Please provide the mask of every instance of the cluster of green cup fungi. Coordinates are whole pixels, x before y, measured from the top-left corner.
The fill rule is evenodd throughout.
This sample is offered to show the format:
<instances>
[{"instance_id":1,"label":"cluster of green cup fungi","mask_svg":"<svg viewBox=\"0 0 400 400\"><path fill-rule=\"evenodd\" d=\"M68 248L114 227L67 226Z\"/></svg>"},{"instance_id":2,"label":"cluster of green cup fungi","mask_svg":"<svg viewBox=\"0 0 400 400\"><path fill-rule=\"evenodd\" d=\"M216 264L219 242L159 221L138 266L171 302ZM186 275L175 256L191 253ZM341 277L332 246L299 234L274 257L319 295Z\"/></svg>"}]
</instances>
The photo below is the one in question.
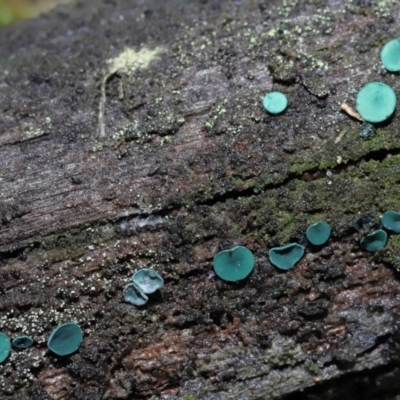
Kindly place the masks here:
<instances>
[{"instance_id":1,"label":"cluster of green cup fungi","mask_svg":"<svg viewBox=\"0 0 400 400\"><path fill-rule=\"evenodd\" d=\"M148 294L152 294L162 287L164 284L163 278L153 269L144 268L137 271L133 274L132 279L133 282L126 285L123 291L124 300L136 306L142 306L146 304L148 300Z\"/></svg>"},{"instance_id":2,"label":"cluster of green cup fungi","mask_svg":"<svg viewBox=\"0 0 400 400\"><path fill-rule=\"evenodd\" d=\"M230 249L221 251L215 255L213 262L214 270L217 276L226 281L235 282L242 280L248 277L254 268L255 261L253 253L247 248L243 246L237 246ZM394 233L400 233L400 213L393 211L387 211L382 216L381 220L382 228L369 233L362 237L360 244L363 249L372 252L381 249L386 245L387 239L387 231ZM283 246L270 249L269 254L269 259L273 265L282 270L287 270L292 269L297 262L304 256L305 248L303 245L296 243L291 243ZM309 226L306 231L306 237L309 243L316 247L323 246L329 240L331 233L331 229L329 225L326 221L320 221Z\"/></svg>"},{"instance_id":3,"label":"cluster of green cup fungi","mask_svg":"<svg viewBox=\"0 0 400 400\"><path fill-rule=\"evenodd\" d=\"M236 282L245 279L252 271L254 267L255 261L253 253L247 248L243 246L237 246L230 249L221 251L215 255L213 262L215 274L225 281ZM303 256L305 251L305 247L297 243L291 243L283 246L270 249L269 256L271 263L281 270L290 270ZM306 234L307 239L313 246L321 246L327 242L331 233L331 229L329 225L326 221L320 221L308 227Z\"/></svg>"},{"instance_id":4,"label":"cluster of green cup fungi","mask_svg":"<svg viewBox=\"0 0 400 400\"><path fill-rule=\"evenodd\" d=\"M60 356L65 356L73 353L78 350L83 339L81 328L74 322L69 322L62 324L53 330L48 339L47 344L48 348L54 353ZM23 335L15 337L11 342L8 336L4 333L0 333L0 363L4 362L8 357L11 351L11 346L19 350L22 350L30 347L34 344L34 340L29 336Z\"/></svg>"},{"instance_id":5,"label":"cluster of green cup fungi","mask_svg":"<svg viewBox=\"0 0 400 400\"><path fill-rule=\"evenodd\" d=\"M393 89L385 83L379 82L370 82L360 89L356 98L356 108L361 117L366 121L373 124L382 122L388 119L393 113L396 107L396 95ZM381 61L386 70L390 72L400 72L400 38L396 38L386 43L381 52ZM288 102L286 95L277 91L266 94L262 101L264 107L270 114L280 114L287 108Z\"/></svg>"}]
</instances>

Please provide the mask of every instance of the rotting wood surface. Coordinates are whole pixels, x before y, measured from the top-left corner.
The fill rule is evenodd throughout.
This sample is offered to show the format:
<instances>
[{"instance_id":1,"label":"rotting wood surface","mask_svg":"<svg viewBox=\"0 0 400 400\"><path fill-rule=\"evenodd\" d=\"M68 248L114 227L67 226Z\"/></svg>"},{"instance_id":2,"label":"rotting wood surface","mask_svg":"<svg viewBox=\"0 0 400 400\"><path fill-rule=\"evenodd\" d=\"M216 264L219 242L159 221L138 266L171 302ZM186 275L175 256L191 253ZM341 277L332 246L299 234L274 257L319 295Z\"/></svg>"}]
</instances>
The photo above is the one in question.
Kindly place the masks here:
<instances>
[{"instance_id":1,"label":"rotting wood surface","mask_svg":"<svg viewBox=\"0 0 400 400\"><path fill-rule=\"evenodd\" d=\"M398 393L399 372L396 367L399 338L399 239L392 235L384 251L369 255L358 248L361 235L379 224L379 214L389 209L399 210L400 126L398 114L380 127L370 141L360 139L361 123L340 111L343 102L354 108L355 92L366 82L380 80L400 91L399 75L385 73L378 56L383 43L398 35L400 11L396 1L245 1L143 1L91 0L66 7L0 32L0 272L0 330L12 337L24 333L32 335L37 343L30 350L14 352L0 368L1 399L253 399L380 398ZM282 273L269 264L268 249L294 241L305 244L304 231L310 223L326 218L334 229L329 244L320 250L307 246L306 255L293 270ZM212 259L216 251L243 244L255 253L256 267L249 279L236 285L218 281L212 270ZM121 291L137 268L154 267L164 278L166 286L141 309L123 302ZM49 354L45 341L56 324L76 320L84 330L84 341L78 353L62 359ZM290 106L283 115L271 117L261 107L262 96L272 89L286 92ZM369 225L361 218L369 214L376 219Z\"/></svg>"}]
</instances>

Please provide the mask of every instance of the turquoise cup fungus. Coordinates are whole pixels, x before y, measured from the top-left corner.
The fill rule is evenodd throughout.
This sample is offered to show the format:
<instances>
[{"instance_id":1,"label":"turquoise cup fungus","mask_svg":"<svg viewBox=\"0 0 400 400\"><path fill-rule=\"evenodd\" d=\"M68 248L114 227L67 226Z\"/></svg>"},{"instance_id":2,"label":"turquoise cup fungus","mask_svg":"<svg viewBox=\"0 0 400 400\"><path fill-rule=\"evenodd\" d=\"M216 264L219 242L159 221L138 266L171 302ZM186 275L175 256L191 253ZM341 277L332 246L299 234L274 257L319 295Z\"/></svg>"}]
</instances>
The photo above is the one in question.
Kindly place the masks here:
<instances>
[{"instance_id":1,"label":"turquoise cup fungus","mask_svg":"<svg viewBox=\"0 0 400 400\"><path fill-rule=\"evenodd\" d=\"M400 233L400 213L393 211L386 211L382 216L381 221L382 225L385 229L394 233Z\"/></svg>"},{"instance_id":2,"label":"turquoise cup fungus","mask_svg":"<svg viewBox=\"0 0 400 400\"><path fill-rule=\"evenodd\" d=\"M3 334L5 333L0 333L0 363L3 363L8 357L10 353L11 348L11 344L10 340L7 335Z\"/></svg>"},{"instance_id":3,"label":"turquoise cup fungus","mask_svg":"<svg viewBox=\"0 0 400 400\"><path fill-rule=\"evenodd\" d=\"M283 93L275 91L276 92L271 92L266 95L263 99L262 104L263 102L263 106L269 113L273 114L277 114L281 113L287 108L288 102L287 98Z\"/></svg>"},{"instance_id":4,"label":"turquoise cup fungus","mask_svg":"<svg viewBox=\"0 0 400 400\"><path fill-rule=\"evenodd\" d=\"M271 263L280 269L284 270L288 270L294 267L295 264L303 257L305 249L304 246L300 245L296 243L291 243L284 246L272 248L269 252L269 256Z\"/></svg>"},{"instance_id":5,"label":"turquoise cup fungus","mask_svg":"<svg viewBox=\"0 0 400 400\"><path fill-rule=\"evenodd\" d=\"M143 269L136 271L132 277L133 282L143 293L148 294L153 293L164 285L163 278L155 271L153 269L143 268Z\"/></svg>"},{"instance_id":6,"label":"turquoise cup fungus","mask_svg":"<svg viewBox=\"0 0 400 400\"><path fill-rule=\"evenodd\" d=\"M377 123L382 122L389 118L393 113L396 107L396 95L391 87L381 82L372 82L367 84L358 92L356 100L356 109L363 119L371 123Z\"/></svg>"},{"instance_id":7,"label":"turquoise cup fungus","mask_svg":"<svg viewBox=\"0 0 400 400\"><path fill-rule=\"evenodd\" d=\"M320 221L309 226L306 231L306 237L309 242L313 245L318 246L325 244L328 240L331 234L331 229L329 225L326 221Z\"/></svg>"},{"instance_id":8,"label":"turquoise cup fungus","mask_svg":"<svg viewBox=\"0 0 400 400\"><path fill-rule=\"evenodd\" d=\"M253 270L255 262L253 253L247 248L243 246L237 246L230 249L221 251L215 255L213 262L214 270L217 276L225 281L236 282L245 279Z\"/></svg>"},{"instance_id":9,"label":"turquoise cup fungus","mask_svg":"<svg viewBox=\"0 0 400 400\"><path fill-rule=\"evenodd\" d=\"M400 72L400 37L392 40L385 44L381 51L381 59L382 63L386 70L393 72Z\"/></svg>"},{"instance_id":10,"label":"turquoise cup fungus","mask_svg":"<svg viewBox=\"0 0 400 400\"><path fill-rule=\"evenodd\" d=\"M127 302L132 304L136 306L141 306L147 303L148 299L148 297L142 292L140 288L139 288L133 283L129 283L131 284L126 285L123 291L124 300Z\"/></svg>"},{"instance_id":11,"label":"turquoise cup fungus","mask_svg":"<svg viewBox=\"0 0 400 400\"><path fill-rule=\"evenodd\" d=\"M48 339L47 344L48 348L54 353L60 356L65 356L73 353L78 350L83 339L83 335L81 329L78 324L72 322L68 322L61 325L54 329Z\"/></svg>"},{"instance_id":12,"label":"turquoise cup fungus","mask_svg":"<svg viewBox=\"0 0 400 400\"><path fill-rule=\"evenodd\" d=\"M362 238L360 243L363 248L368 251L373 252L383 248L386 244L387 238L387 234L384 230L380 229L375 231L374 231L366 235Z\"/></svg>"},{"instance_id":13,"label":"turquoise cup fungus","mask_svg":"<svg viewBox=\"0 0 400 400\"><path fill-rule=\"evenodd\" d=\"M25 335L21 335L14 338L12 342L12 346L18 349L24 349L28 348L32 346L34 341L33 340L30 336Z\"/></svg>"}]
</instances>

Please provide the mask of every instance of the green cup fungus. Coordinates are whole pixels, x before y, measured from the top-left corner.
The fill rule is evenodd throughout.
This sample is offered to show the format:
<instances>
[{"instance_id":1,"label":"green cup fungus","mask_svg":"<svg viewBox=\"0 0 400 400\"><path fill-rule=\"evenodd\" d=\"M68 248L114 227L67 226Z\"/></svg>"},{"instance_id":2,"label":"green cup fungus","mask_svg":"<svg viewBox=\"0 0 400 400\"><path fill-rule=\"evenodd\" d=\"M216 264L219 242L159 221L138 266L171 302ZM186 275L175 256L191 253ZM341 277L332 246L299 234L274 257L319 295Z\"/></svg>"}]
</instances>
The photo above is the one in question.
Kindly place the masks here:
<instances>
[{"instance_id":1,"label":"green cup fungus","mask_svg":"<svg viewBox=\"0 0 400 400\"><path fill-rule=\"evenodd\" d=\"M396 95L391 87L381 82L372 82L367 84L358 92L356 100L356 109L363 119L372 123L377 123L387 120L393 113L396 106Z\"/></svg>"},{"instance_id":2,"label":"green cup fungus","mask_svg":"<svg viewBox=\"0 0 400 400\"><path fill-rule=\"evenodd\" d=\"M383 227L387 230L396 233L400 233L400 213L393 211L387 211L382 215L381 222Z\"/></svg>"},{"instance_id":3,"label":"green cup fungus","mask_svg":"<svg viewBox=\"0 0 400 400\"><path fill-rule=\"evenodd\" d=\"M381 51L381 59L382 63L386 70L393 72L400 72L400 37L392 40L385 44Z\"/></svg>"},{"instance_id":4,"label":"green cup fungus","mask_svg":"<svg viewBox=\"0 0 400 400\"><path fill-rule=\"evenodd\" d=\"M3 363L8 357L10 353L11 348L11 344L10 340L7 335L3 334L5 333L0 333L0 363Z\"/></svg>"},{"instance_id":5,"label":"green cup fungus","mask_svg":"<svg viewBox=\"0 0 400 400\"><path fill-rule=\"evenodd\" d=\"M55 328L49 337L47 343L48 348L54 353L60 356L65 356L73 353L78 350L83 339L83 335L81 329L77 323L71 322L67 322Z\"/></svg>"},{"instance_id":6,"label":"green cup fungus","mask_svg":"<svg viewBox=\"0 0 400 400\"><path fill-rule=\"evenodd\" d=\"M164 285L163 278L155 271L153 269L143 268L143 269L136 271L132 277L133 282L143 293L148 294L153 293Z\"/></svg>"},{"instance_id":7,"label":"green cup fungus","mask_svg":"<svg viewBox=\"0 0 400 400\"><path fill-rule=\"evenodd\" d=\"M325 244L328 240L331 234L331 229L329 225L326 221L320 221L318 222L313 224L308 227L306 231L306 237L309 242L313 245L318 246Z\"/></svg>"},{"instance_id":8,"label":"green cup fungus","mask_svg":"<svg viewBox=\"0 0 400 400\"><path fill-rule=\"evenodd\" d=\"M275 92L271 92L266 95L263 99L262 104L263 102L263 106L269 113L273 114L277 114L281 113L287 108L288 102L286 95L280 92L276 91Z\"/></svg>"},{"instance_id":9,"label":"green cup fungus","mask_svg":"<svg viewBox=\"0 0 400 400\"><path fill-rule=\"evenodd\" d=\"M236 282L245 279L253 270L255 261L253 253L247 248L243 246L237 246L230 249L221 251L215 255L213 262L214 270L217 276L225 281Z\"/></svg>"},{"instance_id":10,"label":"green cup fungus","mask_svg":"<svg viewBox=\"0 0 400 400\"><path fill-rule=\"evenodd\" d=\"M387 234L384 230L380 229L375 231L374 231L366 235L362 238L360 243L363 248L368 251L373 252L383 248L386 244L387 238Z\"/></svg>"},{"instance_id":11,"label":"green cup fungus","mask_svg":"<svg viewBox=\"0 0 400 400\"><path fill-rule=\"evenodd\" d=\"M148 297L142 292L140 288L135 285L135 283L131 283L127 285L126 285L123 291L124 300L127 302L132 304L136 306L141 306L147 303L148 299Z\"/></svg>"},{"instance_id":12,"label":"green cup fungus","mask_svg":"<svg viewBox=\"0 0 400 400\"><path fill-rule=\"evenodd\" d=\"M12 346L18 349L24 349L28 348L32 346L34 341L33 340L30 336L25 335L21 335L14 338L12 342Z\"/></svg>"},{"instance_id":13,"label":"green cup fungus","mask_svg":"<svg viewBox=\"0 0 400 400\"><path fill-rule=\"evenodd\" d=\"M271 263L280 269L287 270L293 268L296 263L303 257L305 249L302 245L295 243L291 243L284 246L272 248L269 252L269 256Z\"/></svg>"}]
</instances>

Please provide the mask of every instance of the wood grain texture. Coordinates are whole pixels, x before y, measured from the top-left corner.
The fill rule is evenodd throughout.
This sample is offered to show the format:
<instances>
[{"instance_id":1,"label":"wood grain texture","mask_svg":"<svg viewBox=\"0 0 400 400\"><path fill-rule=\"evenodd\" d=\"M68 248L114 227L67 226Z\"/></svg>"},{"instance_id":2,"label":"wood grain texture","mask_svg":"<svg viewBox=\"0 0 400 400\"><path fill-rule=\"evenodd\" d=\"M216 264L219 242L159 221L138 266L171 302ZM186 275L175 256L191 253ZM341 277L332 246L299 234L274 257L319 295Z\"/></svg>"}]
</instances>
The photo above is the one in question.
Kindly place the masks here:
<instances>
[{"instance_id":1,"label":"wood grain texture","mask_svg":"<svg viewBox=\"0 0 400 400\"><path fill-rule=\"evenodd\" d=\"M24 333L34 336L36 346L26 351L14 351L0 369L1 399L186 399L279 399L351 398L362 394L364 399L389 398L398 391L399 295L399 241L393 234L384 250L370 255L359 248L361 236L378 225L380 212L399 208L400 133L397 113L379 128L371 140L360 139L361 123L339 110L343 102L353 107L356 92L365 82L380 80L400 90L399 76L385 72L379 61L380 46L397 35L399 11L395 1L260 1L97 0L80 2L0 31L0 330L12 337ZM321 249L307 245L306 255L292 271L276 271L267 258L269 248L295 241L306 245L304 234L309 223L327 219L332 227L332 239ZM212 272L212 259L216 251L243 244L254 252L257 267L246 281L236 284L223 283ZM123 302L122 290L136 269L154 267L165 279L165 287L140 309ZM48 335L57 324L72 320L81 324L85 339L78 353L64 359L51 355L45 346ZM271 89L285 91L290 102L287 111L279 116L269 116L261 107L262 96ZM99 129L99 110L104 99L104 137ZM126 63L114 70L115 59L122 56ZM370 225L359 219L369 214L373 217Z\"/></svg>"}]
</instances>

